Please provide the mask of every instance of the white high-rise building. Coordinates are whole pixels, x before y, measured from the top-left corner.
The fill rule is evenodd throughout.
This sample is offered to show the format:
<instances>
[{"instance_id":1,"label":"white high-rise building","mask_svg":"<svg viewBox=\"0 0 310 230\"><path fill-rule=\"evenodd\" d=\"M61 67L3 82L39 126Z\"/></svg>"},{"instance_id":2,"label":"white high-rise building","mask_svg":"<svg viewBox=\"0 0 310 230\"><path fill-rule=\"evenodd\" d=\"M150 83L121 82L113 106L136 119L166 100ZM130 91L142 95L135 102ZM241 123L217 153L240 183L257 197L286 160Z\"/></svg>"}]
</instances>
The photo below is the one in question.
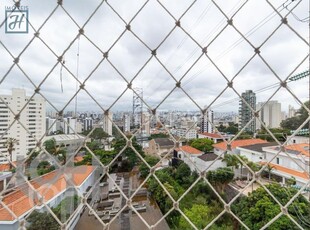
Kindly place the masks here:
<instances>
[{"instance_id":1,"label":"white high-rise building","mask_svg":"<svg viewBox=\"0 0 310 230\"><path fill-rule=\"evenodd\" d=\"M14 146L14 150L12 153L12 160L16 162L17 158L21 159L25 158L28 151L36 147L36 142L34 138L38 140L45 134L46 130L46 122L45 115L46 111L45 106L45 100L39 96L35 96L30 99L30 97L26 95L25 89L12 89L12 95L0 95L0 96L4 102L0 101L0 135L6 133L0 140L0 151L3 155L8 156L7 148L3 145L8 138L14 138L19 142ZM0 159L0 164L7 163L9 162L1 154ZM14 113L19 115L19 122L15 121ZM28 133L29 131L31 135ZM12 114L11 109L13 112Z\"/></svg>"},{"instance_id":2,"label":"white high-rise building","mask_svg":"<svg viewBox=\"0 0 310 230\"><path fill-rule=\"evenodd\" d=\"M293 106L289 105L288 110L288 118L291 118L295 116L297 111Z\"/></svg>"},{"instance_id":3,"label":"white high-rise building","mask_svg":"<svg viewBox=\"0 0 310 230\"><path fill-rule=\"evenodd\" d=\"M123 131L126 132L130 132L130 119L131 119L129 114L124 114L123 119Z\"/></svg>"},{"instance_id":4,"label":"white high-rise building","mask_svg":"<svg viewBox=\"0 0 310 230\"><path fill-rule=\"evenodd\" d=\"M213 133L214 129L213 130L212 122L214 125L214 114L213 110L208 110L208 112L207 110L203 116L202 115L201 126L201 133L207 132L209 133Z\"/></svg>"},{"instance_id":5,"label":"white high-rise building","mask_svg":"<svg viewBox=\"0 0 310 230\"><path fill-rule=\"evenodd\" d=\"M281 105L282 104L277 101L268 101L264 106L264 102L261 102L256 105L257 110L260 109L259 116L260 118L268 128L276 128L280 127L280 124L282 120ZM257 124L256 125L257 128L260 128L261 126L260 122L257 120L256 119Z\"/></svg>"},{"instance_id":6,"label":"white high-rise building","mask_svg":"<svg viewBox=\"0 0 310 230\"><path fill-rule=\"evenodd\" d=\"M102 127L104 131L105 132L109 135L112 136L112 125L113 113L110 111L109 110L107 115L105 114L104 113L103 122L103 127Z\"/></svg>"}]
</instances>

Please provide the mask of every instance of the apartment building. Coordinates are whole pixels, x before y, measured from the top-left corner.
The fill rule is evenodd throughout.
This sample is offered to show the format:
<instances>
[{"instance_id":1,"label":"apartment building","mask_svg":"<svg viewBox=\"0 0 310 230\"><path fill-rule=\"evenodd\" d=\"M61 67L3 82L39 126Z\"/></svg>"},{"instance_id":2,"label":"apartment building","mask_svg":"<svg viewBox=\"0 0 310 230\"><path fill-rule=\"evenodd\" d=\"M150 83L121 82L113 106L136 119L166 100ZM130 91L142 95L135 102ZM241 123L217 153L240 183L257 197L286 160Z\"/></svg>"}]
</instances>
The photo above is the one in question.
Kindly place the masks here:
<instances>
[{"instance_id":1,"label":"apartment building","mask_svg":"<svg viewBox=\"0 0 310 230\"><path fill-rule=\"evenodd\" d=\"M255 120L256 119L252 120L254 116L250 108L251 107L254 111L256 108L256 97L255 93L251 90L247 90L243 93L242 94L242 98L245 100L240 100L239 105L239 127L240 131L244 126L246 126L249 121L250 123L245 129L245 131L251 132L255 132L256 130L256 124Z\"/></svg>"},{"instance_id":2,"label":"apartment building","mask_svg":"<svg viewBox=\"0 0 310 230\"><path fill-rule=\"evenodd\" d=\"M261 102L257 103L256 108L257 110L261 110L259 112L259 116L262 122L269 128L279 128L282 120L281 105L282 104L277 101L268 101L267 103L263 102ZM259 129L262 127L262 126L258 119L256 119L256 128Z\"/></svg>"},{"instance_id":3,"label":"apartment building","mask_svg":"<svg viewBox=\"0 0 310 230\"><path fill-rule=\"evenodd\" d=\"M8 156L8 152L6 147L4 145L8 138L14 138L19 142L15 144L13 153L12 154L12 160L15 161L19 158L21 159L25 157L28 151L36 147L36 139L40 139L45 133L46 129L45 108L45 100L41 97L37 95L31 98L30 96L26 96L26 91L23 89L12 89L12 95L0 95L1 98L0 103L0 135L5 134L0 140L0 151L2 155L0 157L0 164L8 163L7 158L3 156ZM14 122L16 115L19 115L19 122Z\"/></svg>"}]
</instances>

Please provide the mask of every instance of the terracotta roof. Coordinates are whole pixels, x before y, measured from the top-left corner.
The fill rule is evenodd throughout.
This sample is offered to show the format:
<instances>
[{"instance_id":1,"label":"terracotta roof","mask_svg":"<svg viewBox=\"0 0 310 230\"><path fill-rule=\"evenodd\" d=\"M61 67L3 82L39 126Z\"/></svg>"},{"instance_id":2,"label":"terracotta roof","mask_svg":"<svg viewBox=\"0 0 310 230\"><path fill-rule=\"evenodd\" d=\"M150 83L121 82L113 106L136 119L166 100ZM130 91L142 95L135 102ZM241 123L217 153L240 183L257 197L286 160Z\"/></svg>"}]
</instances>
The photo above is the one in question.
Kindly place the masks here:
<instances>
[{"instance_id":1,"label":"terracotta roof","mask_svg":"<svg viewBox=\"0 0 310 230\"><path fill-rule=\"evenodd\" d=\"M299 153L308 157L310 156L309 144L305 143L300 143L302 144L298 144L288 145L284 147L288 150L291 150L299 152Z\"/></svg>"},{"instance_id":2,"label":"terracotta roof","mask_svg":"<svg viewBox=\"0 0 310 230\"><path fill-rule=\"evenodd\" d=\"M298 177L308 180L310 177L309 178L309 173L308 173L304 171L299 171L295 170L285 167L283 167L283 166L271 163L268 164L272 166L272 167L278 171L283 172L290 175L294 177ZM263 165L267 163L265 162L259 162Z\"/></svg>"},{"instance_id":3,"label":"terracotta roof","mask_svg":"<svg viewBox=\"0 0 310 230\"><path fill-rule=\"evenodd\" d=\"M242 140L238 140L232 141L231 146L232 149L234 149L238 147L251 145L263 143L268 143L267 141L260 139L246 139ZM213 147L219 149L224 150L224 152L227 148L227 146L225 142L223 142L219 143L213 144Z\"/></svg>"},{"instance_id":4,"label":"terracotta roof","mask_svg":"<svg viewBox=\"0 0 310 230\"><path fill-rule=\"evenodd\" d=\"M74 159L75 164L76 163L82 161L83 161L83 156L75 156Z\"/></svg>"},{"instance_id":5,"label":"terracotta roof","mask_svg":"<svg viewBox=\"0 0 310 230\"><path fill-rule=\"evenodd\" d=\"M190 154L203 154L203 152L197 149L187 145L183 146L179 147L181 148L176 149L176 151L183 151Z\"/></svg>"},{"instance_id":6,"label":"terracotta roof","mask_svg":"<svg viewBox=\"0 0 310 230\"><path fill-rule=\"evenodd\" d=\"M60 173L59 169L49 173L35 179L29 181L32 185L43 198L44 202L48 201L57 195L61 192L66 190L70 184L65 178L64 174L58 174ZM29 186L27 183L25 183L15 188L15 191L11 192L3 197L2 201L18 218L24 214L37 204L40 205L33 194L31 194ZM70 168L66 168L65 172L68 177L71 177L73 182L75 186L80 186L89 175L94 171L95 167L82 165L77 167ZM0 204L0 221L12 221L16 218L6 209Z\"/></svg>"},{"instance_id":7,"label":"terracotta roof","mask_svg":"<svg viewBox=\"0 0 310 230\"><path fill-rule=\"evenodd\" d=\"M213 138L220 139L224 138L220 135L215 133L211 133L205 132L200 134L206 136Z\"/></svg>"},{"instance_id":8,"label":"terracotta roof","mask_svg":"<svg viewBox=\"0 0 310 230\"><path fill-rule=\"evenodd\" d=\"M10 164L8 163L4 164L0 164L0 172L7 171L11 170L10 169ZM11 167L16 166L16 161L14 161L12 162L13 166Z\"/></svg>"}]
</instances>

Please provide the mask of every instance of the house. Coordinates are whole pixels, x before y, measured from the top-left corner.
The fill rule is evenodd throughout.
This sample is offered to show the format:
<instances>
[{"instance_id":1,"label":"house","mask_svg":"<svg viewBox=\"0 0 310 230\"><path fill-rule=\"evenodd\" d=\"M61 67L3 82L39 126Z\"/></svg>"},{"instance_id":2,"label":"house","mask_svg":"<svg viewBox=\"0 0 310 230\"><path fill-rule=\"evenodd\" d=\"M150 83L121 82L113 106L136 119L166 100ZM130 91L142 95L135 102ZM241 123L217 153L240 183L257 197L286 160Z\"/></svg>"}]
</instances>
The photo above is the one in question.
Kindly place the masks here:
<instances>
[{"instance_id":1,"label":"house","mask_svg":"<svg viewBox=\"0 0 310 230\"><path fill-rule=\"evenodd\" d=\"M237 151L238 150L240 155L245 156L248 160L256 163L260 162L265 159L266 159L266 155L264 151L263 150L264 147L275 146L279 145L275 142L268 142L266 143L262 143L250 145L243 146L237 147Z\"/></svg>"},{"instance_id":2,"label":"house","mask_svg":"<svg viewBox=\"0 0 310 230\"><path fill-rule=\"evenodd\" d=\"M192 157L196 157L200 156L204 154L204 152L190 146L186 145L184 146L182 146L176 149L177 154L177 158L183 160L184 160L184 158Z\"/></svg>"},{"instance_id":3,"label":"house","mask_svg":"<svg viewBox=\"0 0 310 230\"><path fill-rule=\"evenodd\" d=\"M171 139L167 138L155 138L149 141L149 146L146 150L147 153L151 155L161 156L165 156L168 152L172 151L172 150L175 146L174 142Z\"/></svg>"},{"instance_id":4,"label":"house","mask_svg":"<svg viewBox=\"0 0 310 230\"><path fill-rule=\"evenodd\" d=\"M302 186L309 182L310 177L309 174L310 162L309 143L303 143L299 144L286 145L283 150L279 146L263 147L263 151L265 152L266 158L260 164L268 164L273 167L271 173L276 175L282 178L283 185L287 179L294 177L296 180L296 184ZM278 155L275 157L276 153Z\"/></svg>"},{"instance_id":5,"label":"house","mask_svg":"<svg viewBox=\"0 0 310 230\"><path fill-rule=\"evenodd\" d=\"M251 145L264 143L268 143L267 141L260 139L244 139L242 140L236 140L231 142L230 144L232 153L239 154L237 153L241 153L239 152L241 151L236 148L239 147ZM218 155L220 155L226 151L227 151L227 144L226 142L223 142L219 143L213 144L214 149L214 153Z\"/></svg>"},{"instance_id":6,"label":"house","mask_svg":"<svg viewBox=\"0 0 310 230\"><path fill-rule=\"evenodd\" d=\"M208 153L195 157L190 157L190 159L186 158L184 161L190 168L193 171L197 171L198 168L198 172L204 171L215 170L220 167L226 167L226 163L222 161L222 158L217 155L213 153Z\"/></svg>"},{"instance_id":7,"label":"house","mask_svg":"<svg viewBox=\"0 0 310 230\"><path fill-rule=\"evenodd\" d=\"M46 205L50 207L56 207L62 200L70 195L77 194L72 185L82 193L84 193L93 185L94 185L97 178L96 167L83 165L84 166L72 167L67 167L63 173L61 170L56 170L36 178L32 180L28 181L36 191L34 192L26 182L18 186L6 191L2 198L2 202L6 205L7 209L2 205L0 205L0 230L12 230L19 229L20 225L19 220L23 218L34 210L42 212L46 209L40 198L39 200L36 192L39 194ZM68 220L67 229L73 229L79 218L82 208L75 211L73 216ZM71 183L68 182L67 178L71 178Z\"/></svg>"},{"instance_id":8,"label":"house","mask_svg":"<svg viewBox=\"0 0 310 230\"><path fill-rule=\"evenodd\" d=\"M215 143L223 142L223 140L229 141L235 136L233 135L224 134L212 133L205 132L203 133L198 134L198 138L206 138L213 141Z\"/></svg>"},{"instance_id":9,"label":"house","mask_svg":"<svg viewBox=\"0 0 310 230\"><path fill-rule=\"evenodd\" d=\"M309 136L298 136L294 135L296 136L287 136L287 139L289 139L288 142L289 146L291 144L295 144L308 143L309 145Z\"/></svg>"},{"instance_id":10,"label":"house","mask_svg":"<svg viewBox=\"0 0 310 230\"><path fill-rule=\"evenodd\" d=\"M206 170L214 170L220 167L225 167L226 163L222 162L222 158L218 158L218 155L217 155L213 153L209 153L205 154L205 153L197 149L190 146L184 145L186 146L181 146L180 148L176 149L176 154L177 158L181 160L185 163L190 167L191 171L196 171L200 172Z\"/></svg>"}]
</instances>

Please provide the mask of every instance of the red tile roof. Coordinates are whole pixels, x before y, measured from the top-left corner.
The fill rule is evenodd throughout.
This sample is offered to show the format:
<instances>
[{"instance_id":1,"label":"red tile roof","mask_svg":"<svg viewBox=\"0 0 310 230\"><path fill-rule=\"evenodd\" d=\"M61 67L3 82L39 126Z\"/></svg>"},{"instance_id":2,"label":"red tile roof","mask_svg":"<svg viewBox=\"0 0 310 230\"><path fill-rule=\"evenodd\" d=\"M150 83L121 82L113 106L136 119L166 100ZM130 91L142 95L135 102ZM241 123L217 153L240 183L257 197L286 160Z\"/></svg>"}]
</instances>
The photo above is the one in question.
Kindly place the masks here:
<instances>
[{"instance_id":1,"label":"red tile roof","mask_svg":"<svg viewBox=\"0 0 310 230\"><path fill-rule=\"evenodd\" d=\"M0 164L0 172L7 171L11 170L10 169L10 164L8 163L4 164ZM15 167L16 165L16 161L13 161L12 164L12 169L14 165Z\"/></svg>"},{"instance_id":2,"label":"red tile roof","mask_svg":"<svg viewBox=\"0 0 310 230\"><path fill-rule=\"evenodd\" d=\"M183 151L190 154L203 154L203 152L197 149L187 145L183 146L179 147L181 148L176 149L176 151Z\"/></svg>"},{"instance_id":3,"label":"red tile roof","mask_svg":"<svg viewBox=\"0 0 310 230\"><path fill-rule=\"evenodd\" d=\"M304 155L308 157L310 156L309 144L305 143L300 143L302 144L294 144L285 146L286 149L288 150L292 150L300 152L300 154Z\"/></svg>"},{"instance_id":4,"label":"red tile roof","mask_svg":"<svg viewBox=\"0 0 310 230\"><path fill-rule=\"evenodd\" d=\"M44 202L48 201L57 195L61 192L66 190L70 184L65 177L64 174L57 174L61 171L57 170L49 173L35 179L29 181L36 190L43 198ZM18 218L24 214L36 205L40 205L36 199L34 195L31 194L31 189L27 183L24 183L23 185L16 187L14 191L8 194L3 197L2 201ZM72 178L72 180L75 186L80 186L89 175L94 171L95 167L91 166L84 166L80 166L72 168L68 168L65 170L67 176ZM0 204L0 221L12 221L16 218L6 209Z\"/></svg>"},{"instance_id":5,"label":"red tile roof","mask_svg":"<svg viewBox=\"0 0 310 230\"><path fill-rule=\"evenodd\" d=\"M202 135L213 138L217 139L221 139L224 138L220 135L216 133L211 133L205 132L200 134Z\"/></svg>"},{"instance_id":6,"label":"red tile roof","mask_svg":"<svg viewBox=\"0 0 310 230\"><path fill-rule=\"evenodd\" d=\"M298 177L308 180L310 178L309 173L308 173L304 171L299 171L295 170L279 165L271 163L268 164L273 167L275 169L281 172L283 172L290 175L294 177ZM265 162L261 162L262 165L266 164Z\"/></svg>"},{"instance_id":7,"label":"red tile roof","mask_svg":"<svg viewBox=\"0 0 310 230\"><path fill-rule=\"evenodd\" d=\"M234 149L238 147L244 146L257 144L264 143L268 143L267 141L260 139L245 139L243 140L238 140L232 141L231 146L232 149ZM225 142L223 142L219 143L213 144L213 147L218 149L225 150L223 151L227 150L227 146Z\"/></svg>"}]
</instances>

